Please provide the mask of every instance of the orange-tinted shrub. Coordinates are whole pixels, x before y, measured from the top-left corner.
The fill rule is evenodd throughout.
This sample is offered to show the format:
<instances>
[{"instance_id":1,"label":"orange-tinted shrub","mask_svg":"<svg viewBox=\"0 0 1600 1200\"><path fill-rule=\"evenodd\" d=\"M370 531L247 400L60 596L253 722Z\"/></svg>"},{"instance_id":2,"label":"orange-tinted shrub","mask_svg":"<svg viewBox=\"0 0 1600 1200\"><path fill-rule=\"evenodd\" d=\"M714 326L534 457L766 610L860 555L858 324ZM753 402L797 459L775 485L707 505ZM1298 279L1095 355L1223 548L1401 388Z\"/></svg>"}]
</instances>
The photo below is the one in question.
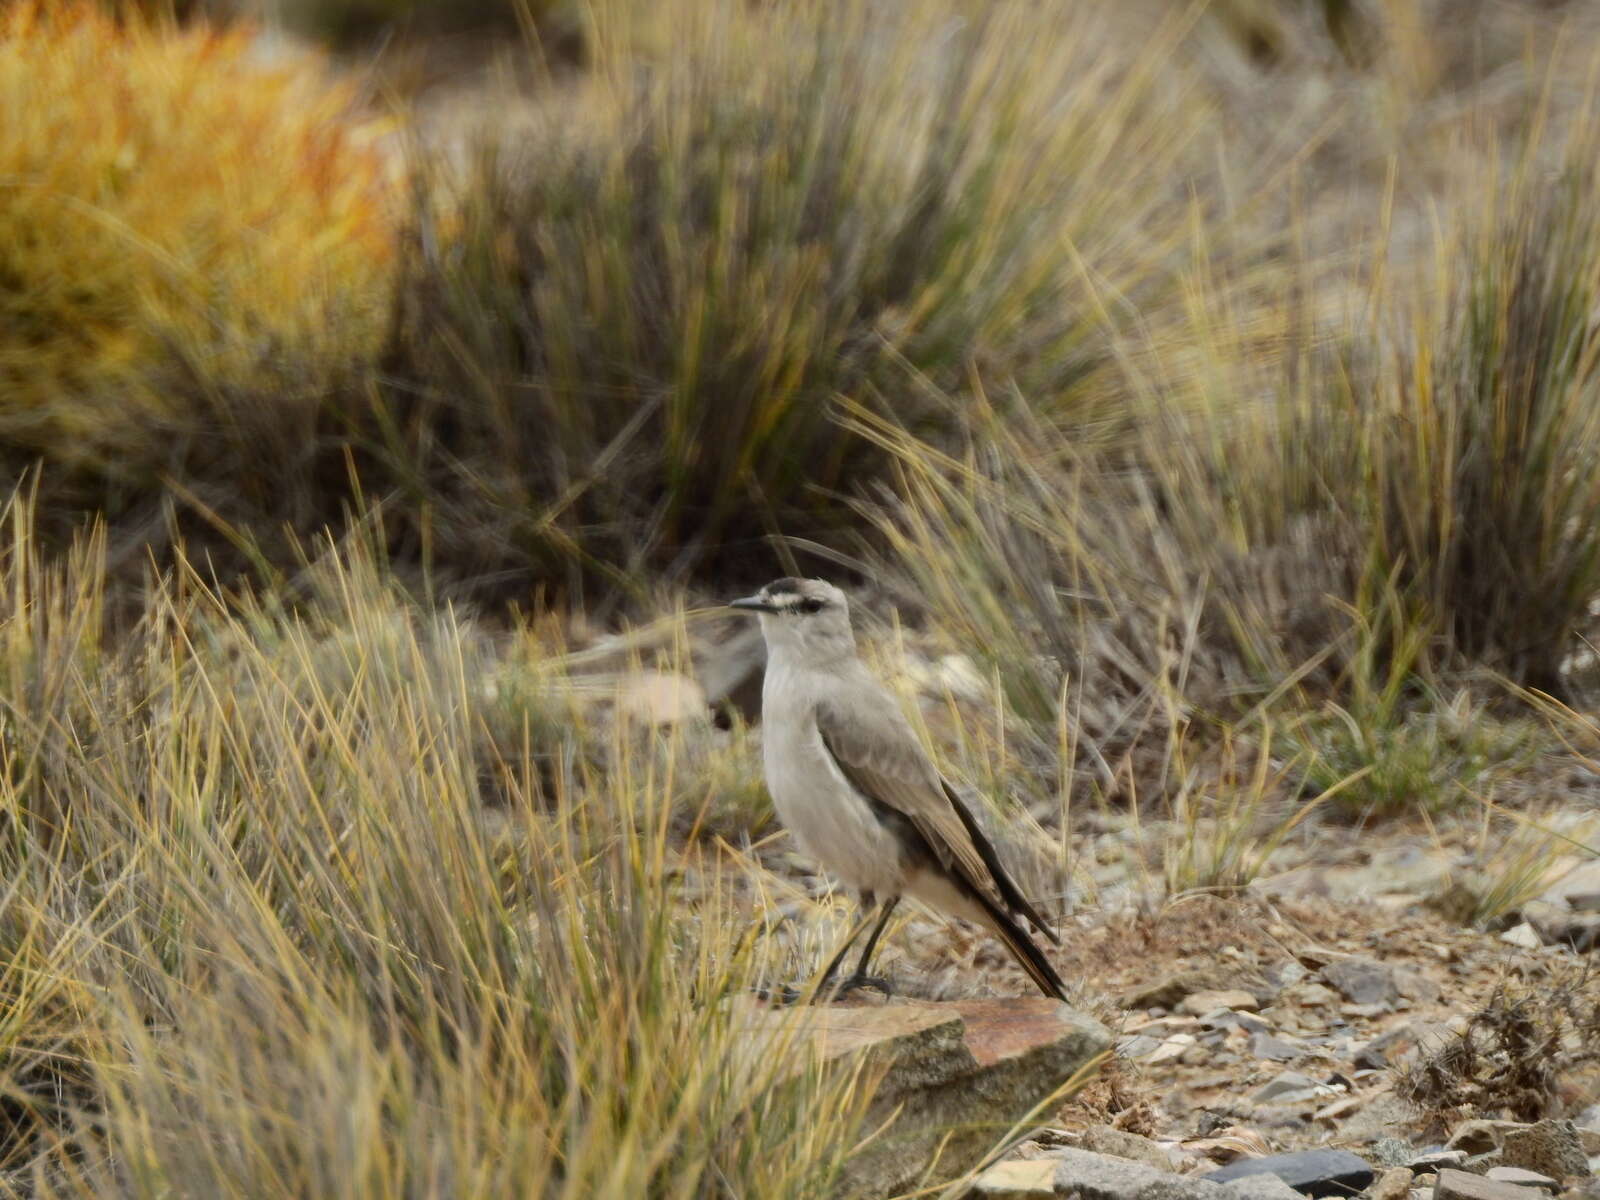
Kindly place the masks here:
<instances>
[{"instance_id":1,"label":"orange-tinted shrub","mask_svg":"<svg viewBox=\"0 0 1600 1200\"><path fill-rule=\"evenodd\" d=\"M311 58L269 56L249 28L220 31L111 19L93 7L71 3L27 3L0 12L0 293L0 441L79 466L117 474L142 462L142 437L230 420L224 397L273 393L274 403L311 404L341 370L369 355L381 332L394 247L375 126L352 120L350 89L326 79Z\"/></svg>"}]
</instances>

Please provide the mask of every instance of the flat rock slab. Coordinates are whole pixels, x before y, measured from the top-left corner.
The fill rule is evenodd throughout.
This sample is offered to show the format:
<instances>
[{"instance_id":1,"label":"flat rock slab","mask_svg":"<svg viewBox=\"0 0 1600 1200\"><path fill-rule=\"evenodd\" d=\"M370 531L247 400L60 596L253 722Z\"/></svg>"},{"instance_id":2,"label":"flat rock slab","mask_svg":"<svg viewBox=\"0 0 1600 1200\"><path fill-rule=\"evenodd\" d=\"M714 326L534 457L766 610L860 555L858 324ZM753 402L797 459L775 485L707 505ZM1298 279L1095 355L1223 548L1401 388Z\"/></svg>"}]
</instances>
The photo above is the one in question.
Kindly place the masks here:
<instances>
[{"instance_id":1,"label":"flat rock slab","mask_svg":"<svg viewBox=\"0 0 1600 1200\"><path fill-rule=\"evenodd\" d=\"M1315 1079L1295 1071L1285 1071L1280 1073L1250 1096L1249 1101L1252 1105L1271 1103L1289 1103L1336 1094L1334 1089L1321 1084Z\"/></svg>"},{"instance_id":2,"label":"flat rock slab","mask_svg":"<svg viewBox=\"0 0 1600 1200\"><path fill-rule=\"evenodd\" d=\"M1443 1169L1438 1174L1433 1194L1435 1200L1526 1200L1543 1194L1532 1189L1516 1184L1495 1180L1469 1172L1452 1169Z\"/></svg>"},{"instance_id":3,"label":"flat rock slab","mask_svg":"<svg viewBox=\"0 0 1600 1200\"><path fill-rule=\"evenodd\" d=\"M975 1182L970 1197L988 1200L1141 1200L1300 1200L1300 1195L1275 1175L1254 1175L1219 1184L1113 1155L1069 1148L1048 1158L1026 1162L1002 1162L986 1170Z\"/></svg>"},{"instance_id":4,"label":"flat rock slab","mask_svg":"<svg viewBox=\"0 0 1600 1200\"><path fill-rule=\"evenodd\" d=\"M1526 1187L1532 1187L1551 1192L1561 1191L1561 1184L1547 1175L1517 1167L1505 1166L1495 1166L1488 1169L1485 1174L1488 1179Z\"/></svg>"},{"instance_id":5,"label":"flat rock slab","mask_svg":"<svg viewBox=\"0 0 1600 1200\"><path fill-rule=\"evenodd\" d=\"M758 1053L781 1038L795 1035L819 1048L824 1060L857 1062L865 1055L868 1072L880 1072L864 1128L886 1127L846 1164L837 1194L854 1197L893 1195L924 1179L937 1158L932 1178L950 1177L973 1166L1037 1105L1112 1046L1112 1034L1097 1022L1048 997L939 1003L908 1001L879 1006L819 1005L795 1012L752 1005L745 1015L753 1050ZM798 1070L808 1057L789 1049Z\"/></svg>"},{"instance_id":6,"label":"flat rock slab","mask_svg":"<svg viewBox=\"0 0 1600 1200\"><path fill-rule=\"evenodd\" d=\"M1469 1156L1491 1152L1499 1149L1506 1132L1524 1127L1516 1122L1487 1119L1475 1119L1464 1122L1453 1131L1446 1148L1460 1150Z\"/></svg>"},{"instance_id":7,"label":"flat rock slab","mask_svg":"<svg viewBox=\"0 0 1600 1200\"><path fill-rule=\"evenodd\" d=\"M1235 1200L1235 1194L1223 1185L1156 1169L1145 1164L1082 1150L1066 1150L1057 1157L1054 1179L1055 1195L1076 1200Z\"/></svg>"},{"instance_id":8,"label":"flat rock slab","mask_svg":"<svg viewBox=\"0 0 1600 1200\"><path fill-rule=\"evenodd\" d=\"M1063 1200L1300 1200L1300 1195L1273 1175L1247 1176L1224 1184L1181 1175L1117 1157L1080 1150L1066 1150L1057 1156L1054 1178L1054 1196Z\"/></svg>"},{"instance_id":9,"label":"flat rock slab","mask_svg":"<svg viewBox=\"0 0 1600 1200\"><path fill-rule=\"evenodd\" d=\"M1241 1160L1202 1176L1205 1180L1222 1183L1254 1175L1274 1175L1303 1196L1353 1196L1367 1187L1375 1177L1374 1168L1355 1154L1345 1150L1318 1149Z\"/></svg>"},{"instance_id":10,"label":"flat rock slab","mask_svg":"<svg viewBox=\"0 0 1600 1200\"><path fill-rule=\"evenodd\" d=\"M1172 1173L1176 1168L1172 1153L1152 1140L1129 1132L1103 1125L1086 1128L1081 1137L1082 1148L1091 1152L1142 1163L1153 1168Z\"/></svg>"},{"instance_id":11,"label":"flat rock slab","mask_svg":"<svg viewBox=\"0 0 1600 1200\"><path fill-rule=\"evenodd\" d=\"M1199 992L1224 990L1229 991L1242 990L1253 996L1259 1004L1270 1003L1275 997L1277 989L1267 984L1265 980L1250 974L1202 967L1188 969L1169 976L1155 983L1130 989L1118 1000L1122 1008L1143 1009L1154 1007L1173 1008L1185 998Z\"/></svg>"}]
</instances>

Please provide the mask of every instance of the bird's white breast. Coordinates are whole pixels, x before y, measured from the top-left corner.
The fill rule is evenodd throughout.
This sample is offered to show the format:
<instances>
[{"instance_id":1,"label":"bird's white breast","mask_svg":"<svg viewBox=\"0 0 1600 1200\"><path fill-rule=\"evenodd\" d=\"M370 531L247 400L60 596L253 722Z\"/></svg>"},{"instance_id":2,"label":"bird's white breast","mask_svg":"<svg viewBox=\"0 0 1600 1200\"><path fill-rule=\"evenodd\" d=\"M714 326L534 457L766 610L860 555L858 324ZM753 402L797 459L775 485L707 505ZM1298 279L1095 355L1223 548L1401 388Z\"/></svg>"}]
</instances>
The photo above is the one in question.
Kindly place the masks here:
<instances>
[{"instance_id":1,"label":"bird's white breast","mask_svg":"<svg viewBox=\"0 0 1600 1200\"><path fill-rule=\"evenodd\" d=\"M905 889L905 868L899 843L875 816L870 806L844 776L823 743L815 719L815 704L828 680L804 668L793 668L776 660L769 663L763 690L763 753L766 778L779 818L804 850L849 888L895 897Z\"/></svg>"}]
</instances>

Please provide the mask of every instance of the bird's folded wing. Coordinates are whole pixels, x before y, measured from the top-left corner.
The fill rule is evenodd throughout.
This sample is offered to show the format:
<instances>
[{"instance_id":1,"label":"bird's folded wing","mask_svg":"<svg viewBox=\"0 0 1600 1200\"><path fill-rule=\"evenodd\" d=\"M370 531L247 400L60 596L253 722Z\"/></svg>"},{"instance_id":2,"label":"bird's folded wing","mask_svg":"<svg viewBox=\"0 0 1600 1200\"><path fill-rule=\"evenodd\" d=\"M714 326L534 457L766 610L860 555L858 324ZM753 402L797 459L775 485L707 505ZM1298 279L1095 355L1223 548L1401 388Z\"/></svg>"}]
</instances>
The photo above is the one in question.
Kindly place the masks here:
<instances>
[{"instance_id":1,"label":"bird's folded wing","mask_svg":"<svg viewBox=\"0 0 1600 1200\"><path fill-rule=\"evenodd\" d=\"M966 882L993 901L1006 903L999 885L971 833L939 773L923 749L891 696L883 694L879 703L826 700L817 705L816 720L824 745L850 784L868 798L896 810L910 820L945 868L958 873Z\"/></svg>"}]
</instances>

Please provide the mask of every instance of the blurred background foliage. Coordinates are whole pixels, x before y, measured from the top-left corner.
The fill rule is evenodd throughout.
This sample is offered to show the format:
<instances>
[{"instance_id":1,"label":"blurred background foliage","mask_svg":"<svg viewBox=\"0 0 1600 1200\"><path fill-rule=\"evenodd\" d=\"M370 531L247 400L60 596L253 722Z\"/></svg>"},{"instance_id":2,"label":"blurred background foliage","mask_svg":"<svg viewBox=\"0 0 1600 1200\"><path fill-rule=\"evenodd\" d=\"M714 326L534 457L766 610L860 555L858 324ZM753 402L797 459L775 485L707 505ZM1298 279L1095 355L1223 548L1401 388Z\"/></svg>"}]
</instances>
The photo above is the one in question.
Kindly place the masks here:
<instances>
[{"instance_id":1,"label":"blurred background foliage","mask_svg":"<svg viewBox=\"0 0 1600 1200\"><path fill-rule=\"evenodd\" d=\"M1046 716L1071 665L1101 659L1106 694L1147 695L1179 639L1188 696L1211 705L1292 685L1350 700L1359 674L1486 668L1544 689L1565 690L1595 589L1594 370L1591 74L1600 36L1585 6L1429 0L1092 4L737 3L118 5L32 0L6 9L0 82L18 119L1 132L0 462L41 467L45 520L64 536L85 513L110 516L113 563L193 538L223 571L285 563L295 540L378 500L395 563L425 566L433 585L486 602L537 594L610 612L638 610L659 587L769 574L783 564L778 534L860 568L997 657L1015 704Z\"/></svg>"}]
</instances>

